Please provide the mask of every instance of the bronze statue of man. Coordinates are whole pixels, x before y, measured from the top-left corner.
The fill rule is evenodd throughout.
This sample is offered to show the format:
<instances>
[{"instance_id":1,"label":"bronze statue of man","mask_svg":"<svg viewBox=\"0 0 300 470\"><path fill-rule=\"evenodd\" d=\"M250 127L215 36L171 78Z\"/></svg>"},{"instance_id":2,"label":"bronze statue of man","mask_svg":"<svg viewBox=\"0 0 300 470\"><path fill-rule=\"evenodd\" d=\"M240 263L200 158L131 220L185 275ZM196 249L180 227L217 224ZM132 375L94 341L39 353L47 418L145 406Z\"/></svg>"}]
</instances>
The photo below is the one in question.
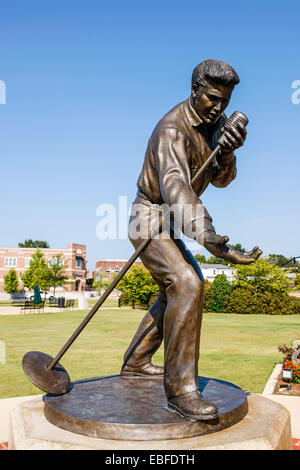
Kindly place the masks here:
<instances>
[{"instance_id":1,"label":"bronze statue of man","mask_svg":"<svg viewBox=\"0 0 300 470\"><path fill-rule=\"evenodd\" d=\"M243 145L246 138L246 128L241 124L224 132L223 126L226 119L224 112L229 103L234 88L239 82L239 77L231 66L219 60L207 60L197 65L193 71L191 96L185 101L177 105L159 121L149 140L143 167L138 180L137 196L134 202L129 226L151 224L153 214L158 214L162 205L176 206L183 216L186 207L192 208L190 219L182 229L185 235L198 241L212 254L233 263L246 264L254 262L262 253L257 246L247 253L240 253L228 244L228 237L217 235L212 224L212 219L199 198L210 182L218 188L226 187L236 176L236 158L233 151ZM160 288L158 298L144 317L125 354L121 375L125 377L164 378L164 385L169 407L190 420L203 420L216 418L218 410L216 406L204 400L198 388L198 367L204 279L201 270L192 255L186 248L182 240L177 237L171 223L168 236L154 237L140 256L143 263L149 270ZM193 188L191 182L193 177L220 141L221 151ZM161 343L164 339L164 367L152 365L151 359ZM129 236L136 249L144 236L132 236L129 227ZM195 230L199 217L201 229L199 233Z\"/></svg>"}]
</instances>

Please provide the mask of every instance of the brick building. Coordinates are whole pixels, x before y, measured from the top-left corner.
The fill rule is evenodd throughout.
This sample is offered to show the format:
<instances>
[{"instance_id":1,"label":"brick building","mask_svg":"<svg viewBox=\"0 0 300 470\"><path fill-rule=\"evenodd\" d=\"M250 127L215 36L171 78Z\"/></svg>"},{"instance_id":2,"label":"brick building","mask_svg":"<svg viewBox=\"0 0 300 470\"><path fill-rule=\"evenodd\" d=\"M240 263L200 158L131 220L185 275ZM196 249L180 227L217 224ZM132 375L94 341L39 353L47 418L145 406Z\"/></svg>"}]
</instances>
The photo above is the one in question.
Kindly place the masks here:
<instances>
[{"instance_id":1,"label":"brick building","mask_svg":"<svg viewBox=\"0 0 300 470\"><path fill-rule=\"evenodd\" d=\"M47 262L57 255L62 255L68 276L73 282L69 283L64 286L64 290L69 291L78 291L85 290L87 269L86 268L86 246L81 244L69 243L68 248L67 249L45 248L40 249L43 253ZM3 292L4 278L11 268L15 269L18 275L20 282L20 290L23 285L21 280L21 276L29 267L32 256L36 250L36 248L20 248L0 247L0 292Z\"/></svg>"},{"instance_id":2,"label":"brick building","mask_svg":"<svg viewBox=\"0 0 300 470\"><path fill-rule=\"evenodd\" d=\"M127 262L129 260L100 260L96 261L96 273L105 273L105 278L109 279L110 280L111 279L113 274L119 272ZM137 261L133 264L136 265L142 265L142 261Z\"/></svg>"}]
</instances>

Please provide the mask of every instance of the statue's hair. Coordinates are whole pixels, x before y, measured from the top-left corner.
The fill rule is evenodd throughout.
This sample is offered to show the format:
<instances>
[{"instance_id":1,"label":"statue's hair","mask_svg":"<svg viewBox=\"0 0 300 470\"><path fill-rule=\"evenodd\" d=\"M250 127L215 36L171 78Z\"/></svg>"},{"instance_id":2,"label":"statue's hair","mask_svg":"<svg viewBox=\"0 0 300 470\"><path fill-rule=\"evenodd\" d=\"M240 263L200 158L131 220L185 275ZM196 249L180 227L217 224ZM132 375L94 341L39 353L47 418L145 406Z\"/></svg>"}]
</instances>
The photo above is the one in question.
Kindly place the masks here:
<instances>
[{"instance_id":1,"label":"statue's hair","mask_svg":"<svg viewBox=\"0 0 300 470\"><path fill-rule=\"evenodd\" d=\"M203 62L196 66L193 71L192 78L192 86L197 84L197 88L203 88L208 83L218 83L227 86L234 86L239 83L240 80L238 75L234 69L228 64L219 60L211 59Z\"/></svg>"}]
</instances>

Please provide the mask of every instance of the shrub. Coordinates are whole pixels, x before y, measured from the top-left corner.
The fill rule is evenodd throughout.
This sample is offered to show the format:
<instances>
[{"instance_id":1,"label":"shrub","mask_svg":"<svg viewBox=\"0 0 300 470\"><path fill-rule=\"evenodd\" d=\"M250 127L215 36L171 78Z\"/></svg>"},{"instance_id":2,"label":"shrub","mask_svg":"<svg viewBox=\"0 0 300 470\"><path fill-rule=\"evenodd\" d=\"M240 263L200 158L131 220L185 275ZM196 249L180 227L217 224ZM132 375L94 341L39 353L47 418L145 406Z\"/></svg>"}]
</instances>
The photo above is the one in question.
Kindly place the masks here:
<instances>
[{"instance_id":1,"label":"shrub","mask_svg":"<svg viewBox=\"0 0 300 470\"><path fill-rule=\"evenodd\" d=\"M224 274L216 276L210 288L206 291L205 300L205 311L217 312L219 313L224 311L228 298L232 292L233 288L229 282Z\"/></svg>"},{"instance_id":2,"label":"shrub","mask_svg":"<svg viewBox=\"0 0 300 470\"><path fill-rule=\"evenodd\" d=\"M299 290L300 288L300 274L297 274L295 279L294 282L294 286L295 290Z\"/></svg>"},{"instance_id":3,"label":"shrub","mask_svg":"<svg viewBox=\"0 0 300 470\"><path fill-rule=\"evenodd\" d=\"M120 297L120 306L132 305L132 297L129 291L123 291Z\"/></svg>"},{"instance_id":4,"label":"shrub","mask_svg":"<svg viewBox=\"0 0 300 470\"><path fill-rule=\"evenodd\" d=\"M278 346L278 351L282 353L284 356L283 360L284 362L293 360L292 359L292 357L294 350L294 348L290 347L286 346L288 345L283 344Z\"/></svg>"},{"instance_id":5,"label":"shrub","mask_svg":"<svg viewBox=\"0 0 300 470\"><path fill-rule=\"evenodd\" d=\"M252 314L257 313L257 306L255 301L254 303L254 298L253 293L251 289L244 289L238 288L240 289L234 289L230 296L228 297L225 308L227 313L248 314Z\"/></svg>"},{"instance_id":6,"label":"shrub","mask_svg":"<svg viewBox=\"0 0 300 470\"><path fill-rule=\"evenodd\" d=\"M257 292L253 289L235 288L228 298L225 308L225 311L229 313L244 314L258 314L281 315L287 315L300 313L299 303L297 302L286 294L282 294L278 292Z\"/></svg>"},{"instance_id":7,"label":"shrub","mask_svg":"<svg viewBox=\"0 0 300 470\"><path fill-rule=\"evenodd\" d=\"M203 305L204 311L208 311L209 306L211 302L212 297L211 288L211 284L206 278L204 281L204 301Z\"/></svg>"}]
</instances>

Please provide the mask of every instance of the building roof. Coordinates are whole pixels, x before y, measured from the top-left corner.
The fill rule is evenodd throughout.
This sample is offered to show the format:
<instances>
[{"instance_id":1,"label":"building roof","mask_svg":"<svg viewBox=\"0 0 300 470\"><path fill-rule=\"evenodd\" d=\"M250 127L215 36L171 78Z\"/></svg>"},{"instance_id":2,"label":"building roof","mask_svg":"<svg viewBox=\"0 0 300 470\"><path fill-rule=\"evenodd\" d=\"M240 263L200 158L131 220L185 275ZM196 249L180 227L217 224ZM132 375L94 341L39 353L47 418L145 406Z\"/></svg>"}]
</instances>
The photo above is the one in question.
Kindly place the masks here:
<instances>
[{"instance_id":1,"label":"building roof","mask_svg":"<svg viewBox=\"0 0 300 470\"><path fill-rule=\"evenodd\" d=\"M230 266L231 265L216 264L202 263L198 263L201 268L221 269L235 269Z\"/></svg>"}]
</instances>

